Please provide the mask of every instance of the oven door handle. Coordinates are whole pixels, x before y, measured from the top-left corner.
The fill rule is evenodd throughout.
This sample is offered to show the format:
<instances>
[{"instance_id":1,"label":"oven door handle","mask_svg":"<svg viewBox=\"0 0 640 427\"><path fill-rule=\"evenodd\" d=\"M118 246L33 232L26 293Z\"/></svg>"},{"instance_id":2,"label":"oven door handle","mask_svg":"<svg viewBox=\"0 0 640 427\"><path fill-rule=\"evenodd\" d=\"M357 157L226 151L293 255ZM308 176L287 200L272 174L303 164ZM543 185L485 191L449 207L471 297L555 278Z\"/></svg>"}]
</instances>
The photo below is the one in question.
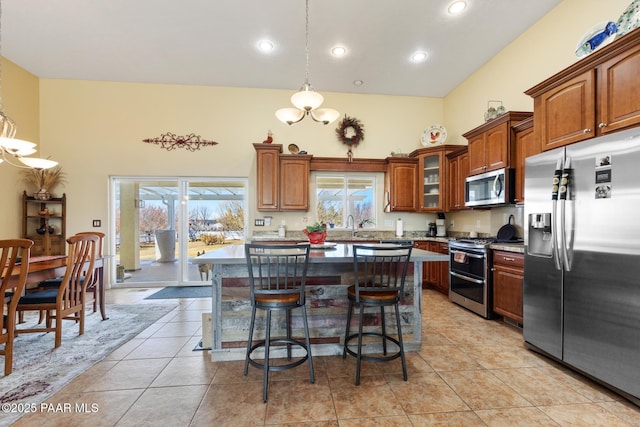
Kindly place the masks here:
<instances>
[{"instance_id":1,"label":"oven door handle","mask_svg":"<svg viewBox=\"0 0 640 427\"><path fill-rule=\"evenodd\" d=\"M455 250L451 250L451 253L454 254L459 253L463 253L472 258L481 259L485 258L485 255L470 253L470 252Z\"/></svg>"},{"instance_id":2,"label":"oven door handle","mask_svg":"<svg viewBox=\"0 0 640 427\"><path fill-rule=\"evenodd\" d=\"M450 271L450 274L455 277L459 278L463 280L478 284L484 284L484 282L483 280L473 279L463 275Z\"/></svg>"}]
</instances>

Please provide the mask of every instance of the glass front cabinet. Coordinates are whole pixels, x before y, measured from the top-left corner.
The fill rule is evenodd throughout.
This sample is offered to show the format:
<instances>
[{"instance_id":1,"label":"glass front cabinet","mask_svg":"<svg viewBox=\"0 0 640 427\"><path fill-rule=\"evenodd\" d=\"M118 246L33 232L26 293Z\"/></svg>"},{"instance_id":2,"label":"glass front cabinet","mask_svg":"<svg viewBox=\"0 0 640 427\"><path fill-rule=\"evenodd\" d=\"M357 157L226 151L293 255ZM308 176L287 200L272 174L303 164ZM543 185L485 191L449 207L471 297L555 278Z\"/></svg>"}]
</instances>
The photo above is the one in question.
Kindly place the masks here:
<instances>
[{"instance_id":1,"label":"glass front cabinet","mask_svg":"<svg viewBox=\"0 0 640 427\"><path fill-rule=\"evenodd\" d=\"M425 212L440 212L445 210L446 206L446 184L447 180L446 173L446 155L462 147L455 145L438 145L440 146L429 147L416 150L411 155L419 158L418 171L418 211Z\"/></svg>"}]
</instances>

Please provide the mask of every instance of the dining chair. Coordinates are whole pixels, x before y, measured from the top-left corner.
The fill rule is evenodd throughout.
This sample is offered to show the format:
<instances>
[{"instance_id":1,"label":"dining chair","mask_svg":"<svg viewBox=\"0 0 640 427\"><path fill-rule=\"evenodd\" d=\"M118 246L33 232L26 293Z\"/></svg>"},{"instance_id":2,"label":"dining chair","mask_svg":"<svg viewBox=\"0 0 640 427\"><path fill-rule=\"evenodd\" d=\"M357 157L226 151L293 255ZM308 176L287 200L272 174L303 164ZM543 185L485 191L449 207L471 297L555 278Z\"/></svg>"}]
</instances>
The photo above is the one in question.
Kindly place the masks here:
<instances>
[{"instance_id":1,"label":"dining chair","mask_svg":"<svg viewBox=\"0 0 640 427\"><path fill-rule=\"evenodd\" d=\"M92 294L93 313L97 311L97 307L99 295L98 288L98 282L99 278L97 269L94 269L94 272L87 283L86 292ZM96 249L96 259L103 258L103 241L106 233L91 231L87 232L78 232L77 235L94 235L98 237L98 241ZM62 282L63 277L56 277L58 278L48 279L40 282L36 288L38 290L43 290L53 288L58 288ZM83 274L80 280L84 281L86 276ZM42 320L41 317L39 324Z\"/></svg>"},{"instance_id":2,"label":"dining chair","mask_svg":"<svg viewBox=\"0 0 640 427\"><path fill-rule=\"evenodd\" d=\"M98 285L99 276L98 269L94 268L93 274L91 276L86 288L86 292L92 293L93 299L93 312L95 313L97 310L98 298L99 298ZM86 232L78 232L77 235L94 235L98 237L98 240L96 250L96 259L100 259L103 258L103 244L105 233L94 231L88 231Z\"/></svg>"},{"instance_id":3,"label":"dining chair","mask_svg":"<svg viewBox=\"0 0 640 427\"><path fill-rule=\"evenodd\" d=\"M30 254L30 250L34 243L32 240L24 239L10 239L6 240L0 240L0 297L2 298L3 310L0 316L0 344L4 344L4 348L0 351L0 355L4 355L4 375L6 376L12 373L13 351L13 344L15 333L16 308L18 302L18 298L13 296L20 296L24 289L29 268ZM18 269L17 275L16 268Z\"/></svg>"},{"instance_id":4,"label":"dining chair","mask_svg":"<svg viewBox=\"0 0 640 427\"><path fill-rule=\"evenodd\" d=\"M84 331L86 289L89 280L82 280L82 277L92 277L99 238L95 235L86 234L82 235L77 234L67 239L68 248L67 263L64 276L59 287L42 290L24 295L19 299L16 311L20 313L27 311L38 311L42 310L46 313L44 327L37 326L32 328L16 329L16 333L55 332L54 348L61 346L63 320L72 320L79 323L79 335L83 335Z\"/></svg>"},{"instance_id":5,"label":"dining chair","mask_svg":"<svg viewBox=\"0 0 640 427\"><path fill-rule=\"evenodd\" d=\"M307 361L309 366L310 383L315 382L305 299L305 285L310 249L310 244L288 245L245 244L245 253L249 276L250 298L252 310L244 369L244 376L248 374L248 364L263 370L263 400L267 403L268 393L269 372L287 370L298 366ZM303 324L304 342L292 336L292 313L293 309L300 309ZM263 310L266 314L264 336L256 340L254 336L257 310ZM278 322L275 327L281 332L279 337L272 337L272 312L284 312L284 323ZM284 356L283 345L286 349L287 363L273 364L272 356ZM261 363L258 358L261 352L255 351L262 348L264 355ZM296 349L295 358L292 349L293 345Z\"/></svg>"},{"instance_id":6,"label":"dining chair","mask_svg":"<svg viewBox=\"0 0 640 427\"><path fill-rule=\"evenodd\" d=\"M347 291L349 302L343 350L343 359L348 354L357 358L355 384L360 385L361 361L384 362L400 358L402 363L403 379L408 380L401 327L401 319L399 311L399 302L403 299L405 280L411 254L412 246L408 245L353 245L354 285L350 286ZM397 337L387 334L385 310L388 306L394 306ZM359 312L357 333L350 333L353 312L356 307ZM380 338L382 354L380 354L380 346L376 344L377 340L368 340L366 344L362 343L364 337ZM387 342L395 344L396 351L388 353ZM357 346L355 350L350 347L350 342L357 338ZM373 329L379 322L380 332ZM375 313L379 307L379 320ZM366 353L362 350L364 346L368 347Z\"/></svg>"}]
</instances>

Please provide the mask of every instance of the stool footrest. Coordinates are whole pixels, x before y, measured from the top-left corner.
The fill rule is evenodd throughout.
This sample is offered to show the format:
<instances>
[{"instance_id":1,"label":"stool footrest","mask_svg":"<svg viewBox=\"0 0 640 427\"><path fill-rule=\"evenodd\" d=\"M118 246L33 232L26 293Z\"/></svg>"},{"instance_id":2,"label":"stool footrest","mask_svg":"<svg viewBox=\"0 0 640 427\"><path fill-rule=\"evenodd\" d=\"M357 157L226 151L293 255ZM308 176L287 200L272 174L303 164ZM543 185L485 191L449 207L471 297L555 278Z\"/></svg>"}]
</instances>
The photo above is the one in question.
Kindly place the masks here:
<instances>
[{"instance_id":1,"label":"stool footrest","mask_svg":"<svg viewBox=\"0 0 640 427\"><path fill-rule=\"evenodd\" d=\"M362 334L363 337L370 336L385 339L383 340L389 341L397 345L399 349L397 352L390 354L386 354L382 356L375 356L367 355L363 354L360 356L362 360L373 362L384 362L392 360L401 357L400 342L396 339L388 335L383 335L382 333L372 332L367 332ZM344 348L348 354L352 356L358 358L358 353L352 350L348 347L350 341L358 338L358 334L351 334L346 339Z\"/></svg>"},{"instance_id":2,"label":"stool footrest","mask_svg":"<svg viewBox=\"0 0 640 427\"><path fill-rule=\"evenodd\" d=\"M268 368L269 371L281 371L294 368L302 364L308 360L309 356L309 351L305 343L299 340L282 338L280 339L270 339L270 349L275 345L279 347L278 344L294 345L303 349L307 353L303 356L301 356L291 363L280 365L270 365ZM248 363L257 368L264 369L264 364L256 361L251 356L256 349L260 348L264 348L267 343L263 340L251 346L248 357ZM273 359L270 355L269 360ZM292 360L289 357L288 360Z\"/></svg>"}]
</instances>

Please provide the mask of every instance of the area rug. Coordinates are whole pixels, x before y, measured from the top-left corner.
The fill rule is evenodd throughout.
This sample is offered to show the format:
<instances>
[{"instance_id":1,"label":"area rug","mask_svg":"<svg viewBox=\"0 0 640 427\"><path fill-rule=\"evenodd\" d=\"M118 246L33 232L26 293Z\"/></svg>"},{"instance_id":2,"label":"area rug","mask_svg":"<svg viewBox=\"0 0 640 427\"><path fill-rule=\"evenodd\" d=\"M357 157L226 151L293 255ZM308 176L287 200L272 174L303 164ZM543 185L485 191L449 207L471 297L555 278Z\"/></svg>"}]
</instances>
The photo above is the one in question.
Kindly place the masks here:
<instances>
[{"instance_id":1,"label":"area rug","mask_svg":"<svg viewBox=\"0 0 640 427\"><path fill-rule=\"evenodd\" d=\"M157 292L146 297L145 299L165 299L188 298L204 298L212 296L212 290L211 286L169 286L171 287L166 287Z\"/></svg>"},{"instance_id":2,"label":"area rug","mask_svg":"<svg viewBox=\"0 0 640 427\"><path fill-rule=\"evenodd\" d=\"M85 334L78 336L78 325L67 320L63 325L62 345L54 350L54 333L19 334L14 342L14 356L13 371L8 377L0 376L0 406L9 403L20 405L38 404L116 349L136 336L142 331L175 308L174 304L159 305L139 304L141 305L106 305L106 312L109 318L103 321L99 312L87 314L85 321ZM0 425L7 425L22 414L8 413L0 413ZM34 326L38 319L38 313L26 313L25 318L26 324L21 324L20 328Z\"/></svg>"}]
</instances>

